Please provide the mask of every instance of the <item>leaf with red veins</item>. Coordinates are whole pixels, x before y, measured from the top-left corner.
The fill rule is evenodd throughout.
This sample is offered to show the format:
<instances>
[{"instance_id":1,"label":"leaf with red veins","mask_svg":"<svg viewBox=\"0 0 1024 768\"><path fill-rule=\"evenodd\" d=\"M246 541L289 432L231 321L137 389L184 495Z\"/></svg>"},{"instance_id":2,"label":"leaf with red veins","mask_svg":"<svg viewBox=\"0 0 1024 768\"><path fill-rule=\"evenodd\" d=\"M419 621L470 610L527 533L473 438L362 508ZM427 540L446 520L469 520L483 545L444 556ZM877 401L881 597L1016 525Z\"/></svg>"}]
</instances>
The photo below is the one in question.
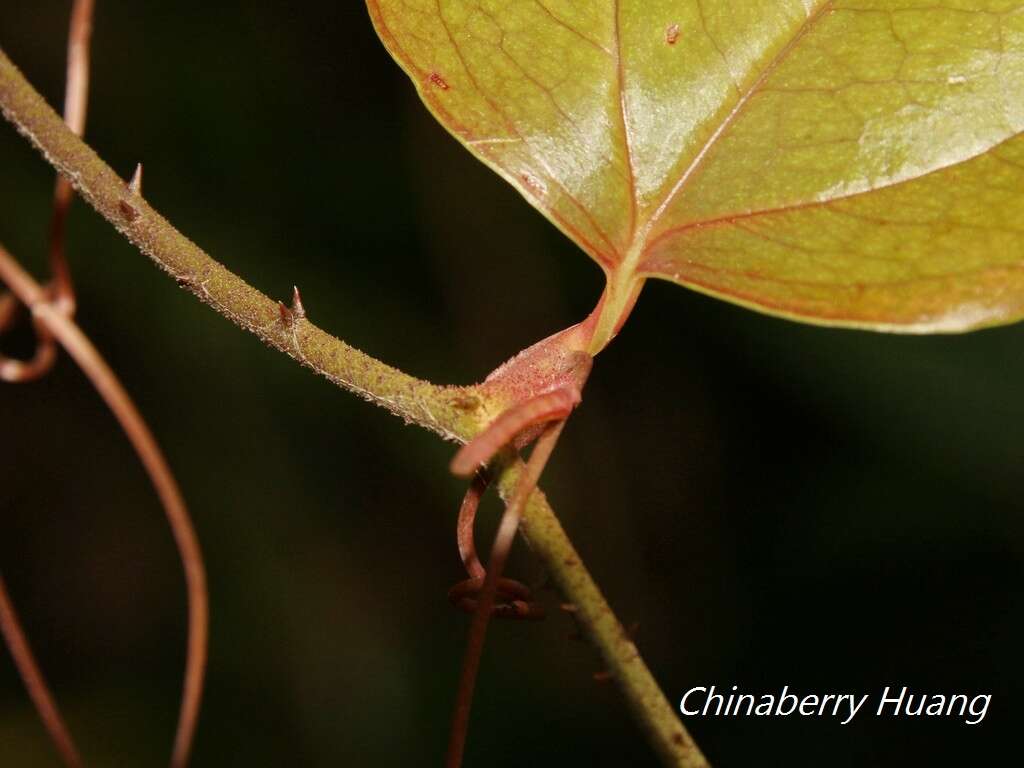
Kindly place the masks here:
<instances>
[{"instance_id":1,"label":"leaf with red veins","mask_svg":"<svg viewBox=\"0 0 1024 768\"><path fill-rule=\"evenodd\" d=\"M615 286L646 276L667 279L758 310L814 323L914 332L956 331L1017 320L1024 307L1024 0L964 0L939 5L932 0L588 0L367 0L383 43L414 81L429 109L469 150L500 174L602 266Z\"/></svg>"}]
</instances>

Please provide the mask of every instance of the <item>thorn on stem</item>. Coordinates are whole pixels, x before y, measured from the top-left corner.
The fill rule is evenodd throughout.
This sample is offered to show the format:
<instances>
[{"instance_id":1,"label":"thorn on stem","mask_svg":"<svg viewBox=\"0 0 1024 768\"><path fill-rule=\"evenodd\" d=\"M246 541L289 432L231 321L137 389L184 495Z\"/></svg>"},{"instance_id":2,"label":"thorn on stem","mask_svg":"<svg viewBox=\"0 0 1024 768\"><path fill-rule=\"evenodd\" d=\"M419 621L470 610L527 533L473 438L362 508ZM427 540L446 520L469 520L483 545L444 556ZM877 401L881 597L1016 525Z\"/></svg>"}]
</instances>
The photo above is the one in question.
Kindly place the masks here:
<instances>
[{"instance_id":1,"label":"thorn on stem","mask_svg":"<svg viewBox=\"0 0 1024 768\"><path fill-rule=\"evenodd\" d=\"M128 184L128 191L133 194L141 197L142 193L142 183L143 167L141 163L138 163L135 169L132 177Z\"/></svg>"},{"instance_id":2,"label":"thorn on stem","mask_svg":"<svg viewBox=\"0 0 1024 768\"><path fill-rule=\"evenodd\" d=\"M291 325L294 320L293 312L280 300L278 304L279 313L281 321L286 325Z\"/></svg>"},{"instance_id":3,"label":"thorn on stem","mask_svg":"<svg viewBox=\"0 0 1024 768\"><path fill-rule=\"evenodd\" d=\"M278 308L281 322L285 325L290 327L306 316L305 308L302 302L300 293L297 287L293 286L293 292L292 296L291 307L289 307L282 301L278 301Z\"/></svg>"},{"instance_id":4,"label":"thorn on stem","mask_svg":"<svg viewBox=\"0 0 1024 768\"><path fill-rule=\"evenodd\" d=\"M141 197L142 175L142 164L138 163L132 177L126 186L129 195ZM121 213L128 222L134 222L139 216L139 211L127 197L119 201L118 206Z\"/></svg>"},{"instance_id":5,"label":"thorn on stem","mask_svg":"<svg viewBox=\"0 0 1024 768\"><path fill-rule=\"evenodd\" d=\"M306 314L301 298L300 292L297 286L293 286L293 293L292 298L291 313L294 319L297 320L305 318Z\"/></svg>"}]
</instances>

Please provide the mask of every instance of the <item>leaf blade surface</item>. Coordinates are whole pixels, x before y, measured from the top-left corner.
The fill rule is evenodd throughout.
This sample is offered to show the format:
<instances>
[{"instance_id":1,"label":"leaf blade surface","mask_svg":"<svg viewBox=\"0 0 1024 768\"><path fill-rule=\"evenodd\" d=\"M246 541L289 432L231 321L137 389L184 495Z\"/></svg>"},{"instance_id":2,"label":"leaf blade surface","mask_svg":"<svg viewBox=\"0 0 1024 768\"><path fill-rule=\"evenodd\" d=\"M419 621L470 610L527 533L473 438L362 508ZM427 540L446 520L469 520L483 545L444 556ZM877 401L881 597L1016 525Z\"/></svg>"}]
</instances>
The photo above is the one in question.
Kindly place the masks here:
<instances>
[{"instance_id":1,"label":"leaf blade surface","mask_svg":"<svg viewBox=\"0 0 1024 768\"><path fill-rule=\"evenodd\" d=\"M367 0L378 32L438 119L475 154L514 185L612 276L625 273L667 279L766 312L816 323L919 332L953 331L1018 319L1024 312L1022 190L1020 138L1024 123L1024 2L965 0L937 5L931 0L755 0L727 3L696 0Z\"/></svg>"}]
</instances>

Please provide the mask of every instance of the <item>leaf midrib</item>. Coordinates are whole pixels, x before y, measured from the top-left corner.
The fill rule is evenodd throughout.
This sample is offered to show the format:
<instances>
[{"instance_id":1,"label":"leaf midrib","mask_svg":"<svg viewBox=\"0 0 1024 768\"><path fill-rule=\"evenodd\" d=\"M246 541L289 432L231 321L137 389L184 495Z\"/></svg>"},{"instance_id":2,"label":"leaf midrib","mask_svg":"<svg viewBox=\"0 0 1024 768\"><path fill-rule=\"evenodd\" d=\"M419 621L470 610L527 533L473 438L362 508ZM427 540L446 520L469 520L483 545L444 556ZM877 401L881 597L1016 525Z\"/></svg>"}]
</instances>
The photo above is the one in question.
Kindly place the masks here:
<instances>
[{"instance_id":1,"label":"leaf midrib","mask_svg":"<svg viewBox=\"0 0 1024 768\"><path fill-rule=\"evenodd\" d=\"M834 0L825 0L813 13L809 14L791 38L767 64L757 78L741 97L696 154L687 168L639 229L634 216L629 239L630 244L615 270L633 276L647 253L651 244L661 238L649 239L658 222L671 205L688 186L690 181L703 166L706 158L722 136L735 122L745 107L757 93L766 80L778 67L803 38L834 4ZM631 146L625 109L625 94L621 64L619 70L620 102L623 109L623 141L630 166L630 191L631 203L635 212L638 204L632 164ZM618 20L619 0L614 0L616 15L615 31L617 52L621 50L621 38ZM756 216L767 211L746 212L745 216ZM697 227L708 222L695 220L690 226ZM815 201L806 205L818 205L827 201Z\"/></svg>"}]
</instances>

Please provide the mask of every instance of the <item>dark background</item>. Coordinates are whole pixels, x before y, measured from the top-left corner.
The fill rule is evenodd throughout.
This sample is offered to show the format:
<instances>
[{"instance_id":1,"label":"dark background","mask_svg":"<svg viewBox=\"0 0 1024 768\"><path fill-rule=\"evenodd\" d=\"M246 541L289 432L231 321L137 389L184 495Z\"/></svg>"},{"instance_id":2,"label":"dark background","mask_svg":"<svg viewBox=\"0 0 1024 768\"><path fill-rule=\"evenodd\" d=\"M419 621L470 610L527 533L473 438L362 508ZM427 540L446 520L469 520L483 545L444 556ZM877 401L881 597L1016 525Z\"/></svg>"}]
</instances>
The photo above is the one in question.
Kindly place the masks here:
<instances>
[{"instance_id":1,"label":"dark background","mask_svg":"<svg viewBox=\"0 0 1024 768\"><path fill-rule=\"evenodd\" d=\"M623 622L639 622L636 640L671 701L694 685L740 686L746 692L878 693L888 684L931 693L992 693L986 721L860 718L844 728L829 719L689 719L688 725L715 765L860 766L1002 764L1021 712L1024 327L1009 327L958 337L912 338L813 328L757 315L671 285L651 283L620 338L603 354L544 482L556 509ZM79 290L80 322L117 369L161 440L191 506L208 564L212 603L212 655L194 765L440 765L467 620L447 606L444 592L461 577L453 526L463 486L445 473L453 448L319 379L226 322L179 289L80 203L70 221L70 254ZM98 2L88 142L125 176L143 160L147 200L216 258L274 297L299 284L312 320L371 354L435 382L472 382L531 342L584 318L600 294L600 272L583 254L436 125L376 38L362 3ZM79 745L91 765L159 765L167 760L177 710L184 641L182 577L160 507L119 429L81 374L65 359L39 384L0 387L0 566ZM601 663L558 611L542 624L498 624L489 637L470 736L468 766L655 765L614 687L590 679ZM9 126L0 126L0 241L41 276L53 172ZM68 2L0 2L0 45L53 104L61 101ZM0 657L0 766L51 766L57 762L8 659ZM544 577L526 551L518 552L510 572L538 584ZM4 350L27 350L28 333L4 340Z\"/></svg>"}]
</instances>

